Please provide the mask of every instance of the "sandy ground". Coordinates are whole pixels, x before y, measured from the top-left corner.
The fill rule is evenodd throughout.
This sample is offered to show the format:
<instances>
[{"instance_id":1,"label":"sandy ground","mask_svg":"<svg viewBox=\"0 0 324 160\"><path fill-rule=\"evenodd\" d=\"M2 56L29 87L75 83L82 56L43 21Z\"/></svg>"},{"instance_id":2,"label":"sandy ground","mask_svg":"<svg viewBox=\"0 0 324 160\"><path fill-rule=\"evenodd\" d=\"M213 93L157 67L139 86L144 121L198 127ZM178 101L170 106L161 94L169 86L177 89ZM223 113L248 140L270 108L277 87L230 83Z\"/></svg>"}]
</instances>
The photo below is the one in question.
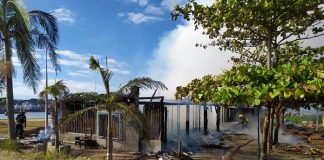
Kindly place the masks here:
<instances>
[{"instance_id":1,"label":"sandy ground","mask_svg":"<svg viewBox=\"0 0 324 160\"><path fill-rule=\"evenodd\" d=\"M43 129L45 124L45 120L43 119L27 119L27 127L23 129L25 129L25 133L26 135L33 134L37 134L41 128L42 129ZM0 137L7 137L8 131L8 121L6 120L0 120Z\"/></svg>"}]
</instances>

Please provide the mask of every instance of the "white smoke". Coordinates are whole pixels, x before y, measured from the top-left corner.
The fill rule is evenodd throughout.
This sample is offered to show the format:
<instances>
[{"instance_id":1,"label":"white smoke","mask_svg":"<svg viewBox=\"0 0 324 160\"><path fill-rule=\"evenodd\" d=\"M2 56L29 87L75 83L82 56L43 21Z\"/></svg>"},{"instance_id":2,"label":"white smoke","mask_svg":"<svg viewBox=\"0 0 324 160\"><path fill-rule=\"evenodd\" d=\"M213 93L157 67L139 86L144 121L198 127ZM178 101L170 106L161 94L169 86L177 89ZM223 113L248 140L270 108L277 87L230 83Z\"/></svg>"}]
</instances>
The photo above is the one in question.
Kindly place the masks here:
<instances>
[{"instance_id":1,"label":"white smoke","mask_svg":"<svg viewBox=\"0 0 324 160\"><path fill-rule=\"evenodd\" d=\"M148 67L147 74L148 76L161 81L165 83L169 89L168 91L164 92L157 93L164 96L167 98L174 98L174 94L176 90L176 87L181 85L183 86L195 78L200 78L205 75L210 74L216 75L222 73L223 70L230 68L232 64L228 62L233 53L220 51L217 47L211 47L204 49L200 47L196 47L195 44L200 43L205 44L211 41L206 35L202 35L202 29L195 31L194 29L194 25L191 21L182 25L178 25L174 30L165 34L161 39L157 48L153 52L153 58L148 61L149 69Z\"/></svg>"}]
</instances>

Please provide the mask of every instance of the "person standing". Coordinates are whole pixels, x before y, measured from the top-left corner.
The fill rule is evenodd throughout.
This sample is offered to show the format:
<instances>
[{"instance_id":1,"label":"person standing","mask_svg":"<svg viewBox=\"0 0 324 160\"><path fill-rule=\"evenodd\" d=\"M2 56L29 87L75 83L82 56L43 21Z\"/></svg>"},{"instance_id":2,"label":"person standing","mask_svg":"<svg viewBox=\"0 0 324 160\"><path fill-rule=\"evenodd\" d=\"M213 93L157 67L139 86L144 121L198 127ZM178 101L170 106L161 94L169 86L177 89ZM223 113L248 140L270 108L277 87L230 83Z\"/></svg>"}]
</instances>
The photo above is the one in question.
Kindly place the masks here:
<instances>
[{"instance_id":1,"label":"person standing","mask_svg":"<svg viewBox=\"0 0 324 160\"><path fill-rule=\"evenodd\" d=\"M24 130L23 128L25 127L26 129L26 119L25 112L23 111L21 111L20 114L17 115L16 120L16 135L20 136L19 137L19 138L23 138L23 134Z\"/></svg>"}]
</instances>

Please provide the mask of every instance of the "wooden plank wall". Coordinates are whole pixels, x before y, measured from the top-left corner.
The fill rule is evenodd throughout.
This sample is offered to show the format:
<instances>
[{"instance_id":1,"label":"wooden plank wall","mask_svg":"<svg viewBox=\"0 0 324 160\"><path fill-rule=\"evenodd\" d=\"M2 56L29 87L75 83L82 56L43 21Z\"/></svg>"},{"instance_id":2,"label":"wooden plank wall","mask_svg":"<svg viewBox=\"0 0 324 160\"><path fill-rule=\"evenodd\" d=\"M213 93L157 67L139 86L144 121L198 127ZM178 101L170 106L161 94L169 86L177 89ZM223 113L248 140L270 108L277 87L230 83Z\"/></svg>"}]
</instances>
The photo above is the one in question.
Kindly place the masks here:
<instances>
[{"instance_id":1,"label":"wooden plank wall","mask_svg":"<svg viewBox=\"0 0 324 160\"><path fill-rule=\"evenodd\" d=\"M166 107L164 107L163 103L159 102L157 103L153 102L155 103L149 103L144 105L144 114L147 124L148 128L147 130L148 136L147 134L149 140L160 140L165 141L166 139L166 115Z\"/></svg>"},{"instance_id":2,"label":"wooden plank wall","mask_svg":"<svg viewBox=\"0 0 324 160\"><path fill-rule=\"evenodd\" d=\"M85 114L74 119L70 122L63 126L61 126L61 130L64 132L70 132L81 133L85 133L87 128L91 128L92 132L92 134L95 134L96 130L96 119L97 117L96 110L89 110L88 112L84 113ZM94 105L93 104L85 103L71 103L67 105L70 107L62 107L62 116L64 116L75 112L76 111L83 109L86 107L90 107Z\"/></svg>"}]
</instances>

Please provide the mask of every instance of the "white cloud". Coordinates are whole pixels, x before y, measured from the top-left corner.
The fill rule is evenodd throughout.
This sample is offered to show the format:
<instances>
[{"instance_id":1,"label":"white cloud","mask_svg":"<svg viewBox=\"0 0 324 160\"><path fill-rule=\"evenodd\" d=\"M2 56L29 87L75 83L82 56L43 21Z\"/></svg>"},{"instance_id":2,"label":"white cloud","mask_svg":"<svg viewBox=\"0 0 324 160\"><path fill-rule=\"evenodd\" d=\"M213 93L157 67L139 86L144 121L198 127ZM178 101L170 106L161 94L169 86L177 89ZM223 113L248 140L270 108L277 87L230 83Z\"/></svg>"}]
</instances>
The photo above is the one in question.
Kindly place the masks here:
<instances>
[{"instance_id":1,"label":"white cloud","mask_svg":"<svg viewBox=\"0 0 324 160\"><path fill-rule=\"evenodd\" d=\"M111 68L112 72L115 73L126 75L130 74L131 72L128 70L124 70L116 68Z\"/></svg>"},{"instance_id":2,"label":"white cloud","mask_svg":"<svg viewBox=\"0 0 324 160\"><path fill-rule=\"evenodd\" d=\"M68 75L75 77L89 77L87 74L78 72L68 72Z\"/></svg>"},{"instance_id":3,"label":"white cloud","mask_svg":"<svg viewBox=\"0 0 324 160\"><path fill-rule=\"evenodd\" d=\"M149 14L159 15L163 15L164 13L162 8L154 6L155 5L148 5L144 11L144 13Z\"/></svg>"},{"instance_id":4,"label":"white cloud","mask_svg":"<svg viewBox=\"0 0 324 160\"><path fill-rule=\"evenodd\" d=\"M121 12L116 15L119 17L125 17L127 15L125 13Z\"/></svg>"},{"instance_id":5,"label":"white cloud","mask_svg":"<svg viewBox=\"0 0 324 160\"><path fill-rule=\"evenodd\" d=\"M42 58L42 55L38 53L34 53L35 58L40 59L38 58Z\"/></svg>"},{"instance_id":6,"label":"white cloud","mask_svg":"<svg viewBox=\"0 0 324 160\"><path fill-rule=\"evenodd\" d=\"M99 83L91 82L87 82L72 80L65 80L64 83L66 84L70 91L70 93L83 92L93 92L95 91L99 93L105 93L105 91L104 86Z\"/></svg>"},{"instance_id":7,"label":"white cloud","mask_svg":"<svg viewBox=\"0 0 324 160\"><path fill-rule=\"evenodd\" d=\"M26 6L24 2L22 1L24 0L17 0L18 4L23 7L26 8Z\"/></svg>"},{"instance_id":8,"label":"white cloud","mask_svg":"<svg viewBox=\"0 0 324 160\"><path fill-rule=\"evenodd\" d=\"M141 6L146 6L149 2L149 0L138 0L138 4Z\"/></svg>"},{"instance_id":9,"label":"white cloud","mask_svg":"<svg viewBox=\"0 0 324 160\"><path fill-rule=\"evenodd\" d=\"M69 88L70 92L70 93L83 92L92 92L105 93L105 91L104 86L100 83L90 82L71 80L63 80L63 83ZM45 85L45 80L42 80L39 85L38 93L34 94L32 89L28 87L24 84L20 82L14 82L14 97L17 99L23 99L38 98L39 92L44 89ZM55 84L55 79L49 79L48 82L49 85ZM57 82L59 79L56 80Z\"/></svg>"},{"instance_id":10,"label":"white cloud","mask_svg":"<svg viewBox=\"0 0 324 160\"><path fill-rule=\"evenodd\" d=\"M136 24L138 24L146 22L150 22L161 21L162 19L162 18L155 16L149 16L142 13L129 12L131 13L127 13L128 17L128 20Z\"/></svg>"},{"instance_id":11,"label":"white cloud","mask_svg":"<svg viewBox=\"0 0 324 160\"><path fill-rule=\"evenodd\" d=\"M57 18L58 22L61 22L67 24L71 24L75 23L75 15L71 10L64 8L57 8L59 9L55 9L53 12L53 15Z\"/></svg>"},{"instance_id":12,"label":"white cloud","mask_svg":"<svg viewBox=\"0 0 324 160\"><path fill-rule=\"evenodd\" d=\"M165 83L169 89L168 91L158 93L163 95L168 98L174 98L174 94L177 86L185 85L193 79L196 78L200 78L205 75L210 74L220 74L224 69L228 69L232 65L228 61L233 54L220 51L217 47L211 47L204 49L199 47L195 47L195 43L207 43L210 41L207 36L202 35L202 30L195 31L193 23L188 23L184 25L178 25L176 29L164 35L161 39L158 47L154 50L153 54L153 58L148 61L149 68L146 75L148 75L154 79L159 80Z\"/></svg>"},{"instance_id":13,"label":"white cloud","mask_svg":"<svg viewBox=\"0 0 324 160\"><path fill-rule=\"evenodd\" d=\"M50 73L56 73L54 69L49 69L48 67L47 72ZM41 69L41 72L44 73L46 72L46 69Z\"/></svg>"},{"instance_id":14,"label":"white cloud","mask_svg":"<svg viewBox=\"0 0 324 160\"><path fill-rule=\"evenodd\" d=\"M79 54L69 50L58 50L57 52L58 54L66 57L77 61L81 61L88 60L89 58L89 56L87 55Z\"/></svg>"},{"instance_id":15,"label":"white cloud","mask_svg":"<svg viewBox=\"0 0 324 160\"><path fill-rule=\"evenodd\" d=\"M21 64L18 58L19 57L12 57L12 59L11 59L14 66L21 66Z\"/></svg>"},{"instance_id":16,"label":"white cloud","mask_svg":"<svg viewBox=\"0 0 324 160\"><path fill-rule=\"evenodd\" d=\"M188 0L162 0L161 4L160 5L164 8L168 10L173 10L175 5L177 4L181 6L182 6L188 3ZM215 0L199 0L195 1L199 4L202 4L209 5L215 2Z\"/></svg>"},{"instance_id":17,"label":"white cloud","mask_svg":"<svg viewBox=\"0 0 324 160\"><path fill-rule=\"evenodd\" d=\"M17 99L24 99L37 98L38 96L38 94L34 94L33 91L33 89L26 86L25 84L21 83L18 82L18 83L14 81L13 87L14 93L14 98ZM40 88L43 89L43 88L44 87Z\"/></svg>"},{"instance_id":18,"label":"white cloud","mask_svg":"<svg viewBox=\"0 0 324 160\"><path fill-rule=\"evenodd\" d=\"M96 56L94 57L98 58L102 65L106 65L105 64L106 59L103 57L101 58L100 56L93 54L82 54L76 53L72 51L68 50L58 50L57 52L60 56L61 54L61 59L59 60L60 64L64 66L68 66L77 68L82 69L89 69L89 60L91 55ZM130 74L130 71L126 69L128 65L126 62L120 62L116 60L111 58L107 58L108 67L116 74ZM67 75L74 76L78 76L87 75L87 74L89 70L85 70L83 71L79 71L72 73L72 72Z\"/></svg>"},{"instance_id":19,"label":"white cloud","mask_svg":"<svg viewBox=\"0 0 324 160\"><path fill-rule=\"evenodd\" d=\"M165 8L165 9L172 10L173 10L174 6L177 4L181 5L180 6L187 3L189 1L185 0L164 0L161 2L161 6Z\"/></svg>"},{"instance_id":20,"label":"white cloud","mask_svg":"<svg viewBox=\"0 0 324 160\"><path fill-rule=\"evenodd\" d=\"M146 6L149 2L149 0L127 0L127 1L138 4L138 5L144 7L142 6Z\"/></svg>"},{"instance_id":21,"label":"white cloud","mask_svg":"<svg viewBox=\"0 0 324 160\"><path fill-rule=\"evenodd\" d=\"M89 54L79 54L69 50L58 50L57 52L60 56L61 54L61 59L59 61L61 65L77 67L83 68L85 69L89 68L88 65L88 63L90 56Z\"/></svg>"}]
</instances>

